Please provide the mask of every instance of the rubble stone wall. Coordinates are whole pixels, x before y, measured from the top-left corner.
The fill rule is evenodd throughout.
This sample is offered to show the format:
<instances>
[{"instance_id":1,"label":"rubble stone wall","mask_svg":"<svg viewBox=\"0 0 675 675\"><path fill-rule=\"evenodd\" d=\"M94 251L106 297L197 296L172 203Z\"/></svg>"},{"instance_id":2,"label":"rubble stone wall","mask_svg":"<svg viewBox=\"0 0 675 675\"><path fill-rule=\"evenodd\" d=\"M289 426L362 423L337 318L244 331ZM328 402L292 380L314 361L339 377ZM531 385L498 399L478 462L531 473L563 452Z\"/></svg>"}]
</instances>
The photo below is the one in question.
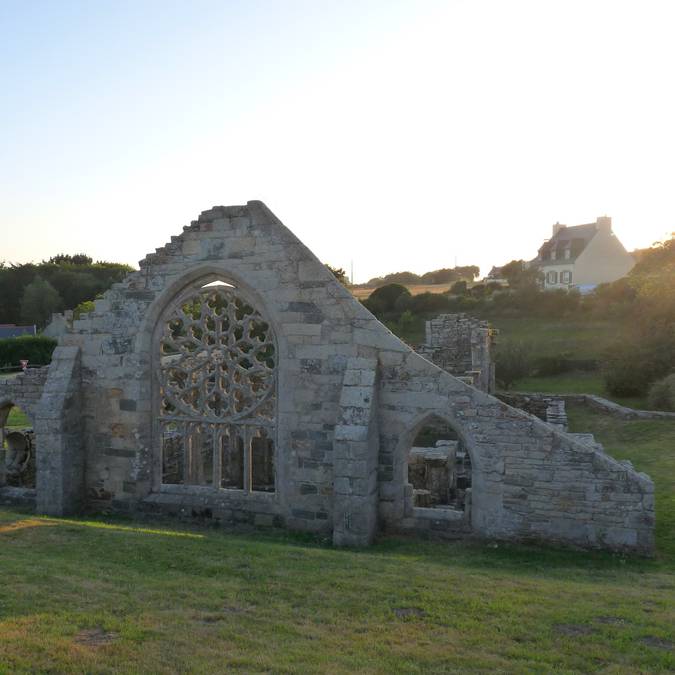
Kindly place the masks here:
<instances>
[{"instance_id":1,"label":"rubble stone wall","mask_svg":"<svg viewBox=\"0 0 675 675\"><path fill-rule=\"evenodd\" d=\"M491 394L495 388L495 373L492 353L495 331L484 321L460 313L458 314L443 314L425 322L425 343L418 348L418 353L453 375L468 378L472 385Z\"/></svg>"},{"instance_id":2,"label":"rubble stone wall","mask_svg":"<svg viewBox=\"0 0 675 675\"><path fill-rule=\"evenodd\" d=\"M4 426L6 420L2 417L3 411L9 412L12 406L17 406L25 412L31 422L34 423L36 408L40 400L48 374L48 367L41 368L30 368L16 376L0 380L0 426Z\"/></svg>"},{"instance_id":3,"label":"rubble stone wall","mask_svg":"<svg viewBox=\"0 0 675 675\"><path fill-rule=\"evenodd\" d=\"M17 406L24 411L32 425L35 425L36 409L41 398L48 373L48 367L29 369L12 377L0 380L0 489L4 490L0 498L0 503L25 505L26 499L25 490L5 488L6 483L4 437L4 428L12 407Z\"/></svg>"}]
</instances>

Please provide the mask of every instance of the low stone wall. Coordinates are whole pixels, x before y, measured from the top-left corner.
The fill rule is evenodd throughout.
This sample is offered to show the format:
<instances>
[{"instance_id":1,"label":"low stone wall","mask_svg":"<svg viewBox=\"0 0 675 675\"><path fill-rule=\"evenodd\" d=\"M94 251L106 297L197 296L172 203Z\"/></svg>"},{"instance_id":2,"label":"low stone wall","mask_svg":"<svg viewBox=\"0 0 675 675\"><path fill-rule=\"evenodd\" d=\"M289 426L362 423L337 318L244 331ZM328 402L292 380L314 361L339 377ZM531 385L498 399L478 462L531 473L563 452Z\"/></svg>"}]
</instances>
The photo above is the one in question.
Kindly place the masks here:
<instances>
[{"instance_id":1,"label":"low stone wall","mask_svg":"<svg viewBox=\"0 0 675 675\"><path fill-rule=\"evenodd\" d=\"M535 416L545 422L555 426L563 431L567 431L568 425L567 417L565 409L565 401L560 397L553 395L525 394L514 392L500 393L495 396L508 405L515 407Z\"/></svg>"}]
</instances>

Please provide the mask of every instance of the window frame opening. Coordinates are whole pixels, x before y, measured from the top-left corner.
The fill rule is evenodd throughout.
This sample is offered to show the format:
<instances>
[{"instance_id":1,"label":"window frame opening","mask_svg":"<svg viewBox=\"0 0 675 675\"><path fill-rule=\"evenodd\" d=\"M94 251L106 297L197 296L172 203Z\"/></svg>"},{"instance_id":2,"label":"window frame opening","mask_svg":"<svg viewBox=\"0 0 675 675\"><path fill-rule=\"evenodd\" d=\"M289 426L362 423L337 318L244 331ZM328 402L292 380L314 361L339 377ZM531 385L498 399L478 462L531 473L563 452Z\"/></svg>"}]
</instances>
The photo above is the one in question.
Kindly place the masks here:
<instances>
[{"instance_id":1,"label":"window frame opening","mask_svg":"<svg viewBox=\"0 0 675 675\"><path fill-rule=\"evenodd\" d=\"M156 462L154 489L163 492L201 491L217 494L230 493L268 497L277 495L277 413L278 347L274 327L261 309L262 303L251 298L251 294L227 278L211 275L190 284L168 302L158 318L153 337L153 414L155 434Z\"/></svg>"}]
</instances>

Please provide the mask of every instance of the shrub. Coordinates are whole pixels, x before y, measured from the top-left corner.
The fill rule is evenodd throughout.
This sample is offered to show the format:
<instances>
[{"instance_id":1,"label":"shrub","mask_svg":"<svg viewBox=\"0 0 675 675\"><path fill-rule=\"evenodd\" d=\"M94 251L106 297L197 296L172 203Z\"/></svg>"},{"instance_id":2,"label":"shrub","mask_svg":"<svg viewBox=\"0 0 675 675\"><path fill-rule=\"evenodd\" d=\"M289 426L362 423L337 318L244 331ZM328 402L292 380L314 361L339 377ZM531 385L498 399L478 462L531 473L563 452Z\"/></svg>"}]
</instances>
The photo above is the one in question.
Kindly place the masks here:
<instances>
[{"instance_id":1,"label":"shrub","mask_svg":"<svg viewBox=\"0 0 675 675\"><path fill-rule=\"evenodd\" d=\"M450 308L449 297L443 294L425 292L412 297L410 303L409 308L413 313L418 314L438 312L446 311Z\"/></svg>"},{"instance_id":2,"label":"shrub","mask_svg":"<svg viewBox=\"0 0 675 675\"><path fill-rule=\"evenodd\" d=\"M93 300L87 300L78 304L74 310L74 318L78 319L84 314L92 312L95 310L95 304Z\"/></svg>"},{"instance_id":3,"label":"shrub","mask_svg":"<svg viewBox=\"0 0 675 675\"><path fill-rule=\"evenodd\" d=\"M495 360L495 376L498 383L502 388L508 390L517 380L522 379L530 375L532 371L531 346L523 342L515 341L504 341L498 345Z\"/></svg>"},{"instance_id":4,"label":"shrub","mask_svg":"<svg viewBox=\"0 0 675 675\"><path fill-rule=\"evenodd\" d=\"M372 292L368 298L364 301L364 305L374 314L378 315L394 311L397 299L402 295L410 295L410 291L405 286L396 283L392 283L378 288Z\"/></svg>"},{"instance_id":5,"label":"shrub","mask_svg":"<svg viewBox=\"0 0 675 675\"><path fill-rule=\"evenodd\" d=\"M671 411L675 411L675 372L668 376L652 384L649 390L648 401L651 408L659 410Z\"/></svg>"},{"instance_id":6,"label":"shrub","mask_svg":"<svg viewBox=\"0 0 675 675\"><path fill-rule=\"evenodd\" d=\"M6 367L19 366L22 359L27 359L30 365L46 365L50 363L52 354L57 344L55 339L44 336L21 336L13 338L0 339L0 367Z\"/></svg>"},{"instance_id":7,"label":"shrub","mask_svg":"<svg viewBox=\"0 0 675 675\"><path fill-rule=\"evenodd\" d=\"M672 361L672 347L656 338L651 340L643 339L636 339L627 341L618 346L614 347L606 357L603 366L603 371L605 386L609 393L618 396L643 396L647 394L650 384L672 371L675 365Z\"/></svg>"},{"instance_id":8,"label":"shrub","mask_svg":"<svg viewBox=\"0 0 675 675\"><path fill-rule=\"evenodd\" d=\"M535 364L535 369L538 375L543 376L554 376L569 372L572 370L569 358L565 355L558 355L554 356L546 356L537 358Z\"/></svg>"}]
</instances>

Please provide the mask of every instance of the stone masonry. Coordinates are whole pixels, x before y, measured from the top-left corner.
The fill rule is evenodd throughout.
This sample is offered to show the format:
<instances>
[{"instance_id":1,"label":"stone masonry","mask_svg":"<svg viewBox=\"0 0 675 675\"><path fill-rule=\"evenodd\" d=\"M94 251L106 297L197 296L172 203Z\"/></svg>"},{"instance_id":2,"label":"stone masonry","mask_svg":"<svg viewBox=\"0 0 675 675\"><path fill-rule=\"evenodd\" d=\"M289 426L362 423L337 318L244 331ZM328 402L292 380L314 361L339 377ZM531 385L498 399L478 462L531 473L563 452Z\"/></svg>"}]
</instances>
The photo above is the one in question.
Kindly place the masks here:
<instances>
[{"instance_id":1,"label":"stone masonry","mask_svg":"<svg viewBox=\"0 0 675 675\"><path fill-rule=\"evenodd\" d=\"M416 350L423 356L448 372L466 381L482 391L493 394L495 387L495 369L492 352L497 331L489 326L488 322L461 313L459 314L443 314L425 322L425 342Z\"/></svg>"},{"instance_id":2,"label":"stone masonry","mask_svg":"<svg viewBox=\"0 0 675 675\"><path fill-rule=\"evenodd\" d=\"M631 467L464 382L412 351L366 310L332 274L260 201L241 206L216 207L204 212L180 234L140 262L141 267L95 302L95 311L74 321L61 336L36 413L37 451L37 508L42 513L62 515L86 510L165 514L191 519L283 527L331 535L336 544L367 546L379 531L432 532L442 537L470 536L507 540L540 540L590 548L598 547L650 554L653 550L654 501L652 480ZM471 491L462 509L415 507L407 472L414 439L432 417L450 426L471 461Z\"/></svg>"}]
</instances>

